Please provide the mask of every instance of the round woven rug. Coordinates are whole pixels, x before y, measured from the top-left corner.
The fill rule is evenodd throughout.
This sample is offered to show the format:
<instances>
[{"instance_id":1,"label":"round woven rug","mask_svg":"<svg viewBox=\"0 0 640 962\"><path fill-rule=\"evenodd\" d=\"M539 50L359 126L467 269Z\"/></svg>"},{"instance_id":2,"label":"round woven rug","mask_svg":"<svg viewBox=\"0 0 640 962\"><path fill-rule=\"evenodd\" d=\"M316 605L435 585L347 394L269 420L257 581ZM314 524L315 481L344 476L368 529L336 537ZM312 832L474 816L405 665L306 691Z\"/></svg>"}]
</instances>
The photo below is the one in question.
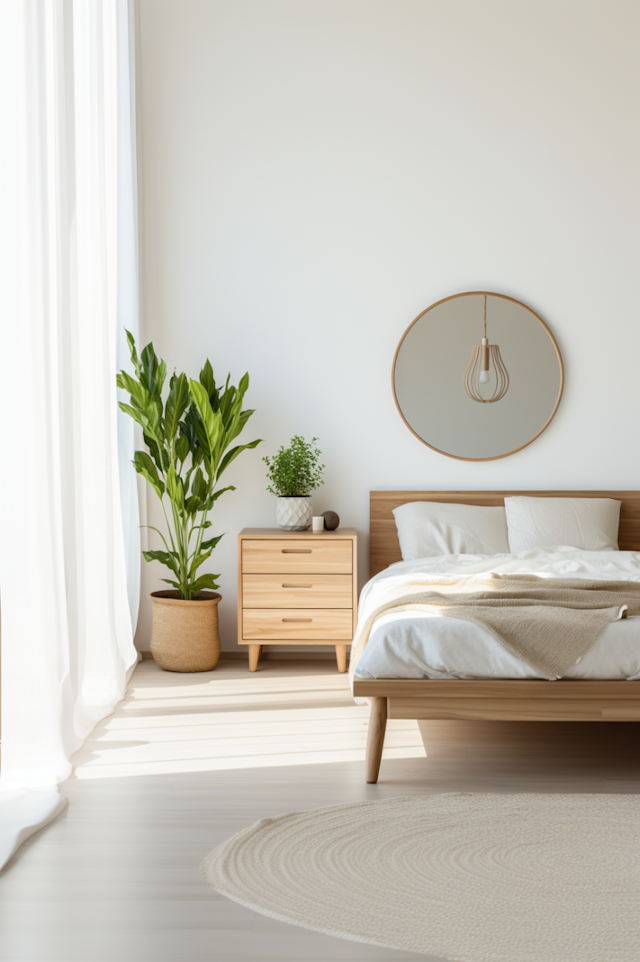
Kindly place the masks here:
<instances>
[{"instance_id":1,"label":"round woven rug","mask_svg":"<svg viewBox=\"0 0 640 962\"><path fill-rule=\"evenodd\" d=\"M214 849L201 865L206 881L220 893L264 915L338 937L465 962L637 962L640 958L640 795L533 795L452 794L401 798L292 813L259 822Z\"/></svg>"}]
</instances>

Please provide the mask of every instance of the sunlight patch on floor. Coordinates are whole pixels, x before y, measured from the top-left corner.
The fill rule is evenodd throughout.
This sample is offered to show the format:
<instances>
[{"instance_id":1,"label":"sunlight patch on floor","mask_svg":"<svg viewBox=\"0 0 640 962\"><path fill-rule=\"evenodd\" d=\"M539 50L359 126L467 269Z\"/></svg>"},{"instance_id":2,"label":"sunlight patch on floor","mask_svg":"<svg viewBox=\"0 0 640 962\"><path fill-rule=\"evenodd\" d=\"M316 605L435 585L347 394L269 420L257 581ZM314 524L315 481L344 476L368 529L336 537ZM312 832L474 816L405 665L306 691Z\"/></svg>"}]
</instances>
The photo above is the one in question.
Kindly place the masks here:
<instances>
[{"instance_id":1,"label":"sunlight patch on floor","mask_svg":"<svg viewBox=\"0 0 640 962\"><path fill-rule=\"evenodd\" d=\"M197 677L162 674L153 663L145 662L137 668L126 696L112 715L100 724L74 758L76 780L306 765L364 761L369 709L354 704L345 677L325 671L265 671L251 675L229 666ZM389 721L385 745L384 758L413 758L426 756L418 725L412 720ZM135 685L143 677L147 685Z\"/></svg>"}]
</instances>

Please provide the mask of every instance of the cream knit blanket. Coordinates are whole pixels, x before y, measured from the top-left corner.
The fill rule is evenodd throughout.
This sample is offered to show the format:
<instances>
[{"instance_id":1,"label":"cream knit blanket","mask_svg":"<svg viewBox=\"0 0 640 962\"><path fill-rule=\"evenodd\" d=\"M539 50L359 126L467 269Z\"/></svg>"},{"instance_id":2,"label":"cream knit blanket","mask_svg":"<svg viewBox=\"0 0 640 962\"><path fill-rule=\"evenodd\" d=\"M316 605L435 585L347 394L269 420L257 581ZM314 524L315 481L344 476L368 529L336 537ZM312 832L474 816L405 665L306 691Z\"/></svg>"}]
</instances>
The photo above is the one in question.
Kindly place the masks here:
<instances>
[{"instance_id":1,"label":"cream knit blanket","mask_svg":"<svg viewBox=\"0 0 640 962\"><path fill-rule=\"evenodd\" d=\"M437 605L439 615L470 621L483 627L508 649L547 680L554 680L563 676L569 668L592 648L608 624L628 615L640 615L640 584L633 582L545 578L530 574L493 574L489 578L477 579L469 577L419 579L412 575L400 586L391 587L382 594L383 602L359 625L351 648L350 675L352 681L358 660L367 644L375 621L389 611L423 610Z\"/></svg>"}]
</instances>

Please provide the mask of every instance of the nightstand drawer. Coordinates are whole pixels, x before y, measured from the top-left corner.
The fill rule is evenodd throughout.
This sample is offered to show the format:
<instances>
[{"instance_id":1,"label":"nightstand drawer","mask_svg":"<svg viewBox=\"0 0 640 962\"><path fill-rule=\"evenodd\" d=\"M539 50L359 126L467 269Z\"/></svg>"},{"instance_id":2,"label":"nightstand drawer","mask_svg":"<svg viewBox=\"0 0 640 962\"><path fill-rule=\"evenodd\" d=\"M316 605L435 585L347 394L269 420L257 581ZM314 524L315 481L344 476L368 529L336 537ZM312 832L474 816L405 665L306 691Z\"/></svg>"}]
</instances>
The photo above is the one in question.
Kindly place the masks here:
<instances>
[{"instance_id":1,"label":"nightstand drawer","mask_svg":"<svg viewBox=\"0 0 640 962\"><path fill-rule=\"evenodd\" d=\"M317 641L350 643L352 639L352 611L348 609L282 609L243 609L243 640L248 641L293 641L297 640L309 642Z\"/></svg>"},{"instance_id":2,"label":"nightstand drawer","mask_svg":"<svg viewBox=\"0 0 640 962\"><path fill-rule=\"evenodd\" d=\"M318 535L318 542L313 544L312 535L305 539L259 540L243 540L242 545L242 573L317 573L348 574L352 573L352 540L328 540Z\"/></svg>"},{"instance_id":3,"label":"nightstand drawer","mask_svg":"<svg viewBox=\"0 0 640 962\"><path fill-rule=\"evenodd\" d=\"M347 574L242 574L242 595L244 608L353 608L352 576Z\"/></svg>"}]
</instances>

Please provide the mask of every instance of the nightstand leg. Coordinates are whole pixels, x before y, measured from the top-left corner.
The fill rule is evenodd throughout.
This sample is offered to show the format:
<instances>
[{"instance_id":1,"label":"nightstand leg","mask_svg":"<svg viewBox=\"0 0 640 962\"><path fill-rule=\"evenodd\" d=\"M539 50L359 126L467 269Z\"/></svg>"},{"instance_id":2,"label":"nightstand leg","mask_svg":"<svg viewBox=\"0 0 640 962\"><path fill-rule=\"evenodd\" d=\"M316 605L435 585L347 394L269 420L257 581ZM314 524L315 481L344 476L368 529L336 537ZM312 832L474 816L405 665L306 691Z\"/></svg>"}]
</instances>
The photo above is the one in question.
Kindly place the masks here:
<instances>
[{"instance_id":1,"label":"nightstand leg","mask_svg":"<svg viewBox=\"0 0 640 962\"><path fill-rule=\"evenodd\" d=\"M261 652L261 645L257 644L255 645L249 645L249 670L252 672L256 672Z\"/></svg>"},{"instance_id":2,"label":"nightstand leg","mask_svg":"<svg viewBox=\"0 0 640 962\"><path fill-rule=\"evenodd\" d=\"M346 645L344 644L335 645L336 657L337 661L338 671L342 673L346 671Z\"/></svg>"}]
</instances>

